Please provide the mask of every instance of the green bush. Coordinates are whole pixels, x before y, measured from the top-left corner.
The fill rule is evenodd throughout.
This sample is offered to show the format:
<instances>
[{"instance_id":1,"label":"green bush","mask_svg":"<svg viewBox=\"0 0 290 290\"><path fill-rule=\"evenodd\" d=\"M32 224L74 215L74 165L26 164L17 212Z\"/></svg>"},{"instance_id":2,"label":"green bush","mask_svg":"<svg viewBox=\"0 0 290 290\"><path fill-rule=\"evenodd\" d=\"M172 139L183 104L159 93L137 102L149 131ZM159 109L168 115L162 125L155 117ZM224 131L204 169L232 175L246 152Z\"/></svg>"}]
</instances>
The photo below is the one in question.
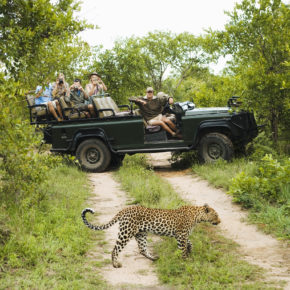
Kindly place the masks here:
<instances>
[{"instance_id":1,"label":"green bush","mask_svg":"<svg viewBox=\"0 0 290 290\"><path fill-rule=\"evenodd\" d=\"M267 154L271 154L274 158L278 158L278 154L274 147L273 143L270 138L266 135L264 131L260 133L259 134L252 142L247 145L246 152L249 157L250 160L259 161Z\"/></svg>"},{"instance_id":2,"label":"green bush","mask_svg":"<svg viewBox=\"0 0 290 290\"><path fill-rule=\"evenodd\" d=\"M275 159L273 159L272 155L266 155L261 161L260 165L255 173L256 176L250 176L242 172L240 173L234 178L229 190L229 193L233 195L236 202L242 203L244 207L248 208L253 207L253 203L257 200L263 199L271 203L285 204L285 203L289 202L289 196L285 195L282 189L289 184L290 168L290 159L285 159L283 165Z\"/></svg>"},{"instance_id":3,"label":"green bush","mask_svg":"<svg viewBox=\"0 0 290 290\"><path fill-rule=\"evenodd\" d=\"M266 155L258 164L254 176L249 175L244 172L239 173L234 179L233 177L228 193L232 195L235 202L240 203L245 208L250 209L249 219L253 222L258 224L266 233L275 233L279 238L288 239L290 238L290 184L289 180L290 172L290 159L285 159L280 162L275 159L270 155Z\"/></svg>"}]
</instances>

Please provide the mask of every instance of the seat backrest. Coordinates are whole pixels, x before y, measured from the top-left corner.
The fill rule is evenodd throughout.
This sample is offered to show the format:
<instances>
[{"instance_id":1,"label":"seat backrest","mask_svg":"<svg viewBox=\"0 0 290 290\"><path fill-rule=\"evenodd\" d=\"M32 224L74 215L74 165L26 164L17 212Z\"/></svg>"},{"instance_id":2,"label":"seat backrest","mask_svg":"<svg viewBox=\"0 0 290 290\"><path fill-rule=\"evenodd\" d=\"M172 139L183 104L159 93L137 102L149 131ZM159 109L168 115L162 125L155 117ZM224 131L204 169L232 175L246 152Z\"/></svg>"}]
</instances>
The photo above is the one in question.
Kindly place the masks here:
<instances>
[{"instance_id":1,"label":"seat backrest","mask_svg":"<svg viewBox=\"0 0 290 290\"><path fill-rule=\"evenodd\" d=\"M35 105L35 96L30 94L27 94L26 97L27 102L28 106L32 106ZM35 106L34 108L30 108L32 114L35 114L36 112Z\"/></svg>"},{"instance_id":2,"label":"seat backrest","mask_svg":"<svg viewBox=\"0 0 290 290\"><path fill-rule=\"evenodd\" d=\"M96 97L98 98L94 98L93 101L97 109L97 110L106 109L110 109L114 110L115 113L119 113L120 111L118 107L114 101L111 97ZM99 112L99 117L104 117L111 116L113 115L112 111L102 111L104 112Z\"/></svg>"},{"instance_id":3,"label":"seat backrest","mask_svg":"<svg viewBox=\"0 0 290 290\"><path fill-rule=\"evenodd\" d=\"M67 103L64 98L64 96L63 96L58 99L59 101L59 103L62 109L64 116L68 117L70 115L71 111L69 110L64 110L70 107Z\"/></svg>"}]
</instances>

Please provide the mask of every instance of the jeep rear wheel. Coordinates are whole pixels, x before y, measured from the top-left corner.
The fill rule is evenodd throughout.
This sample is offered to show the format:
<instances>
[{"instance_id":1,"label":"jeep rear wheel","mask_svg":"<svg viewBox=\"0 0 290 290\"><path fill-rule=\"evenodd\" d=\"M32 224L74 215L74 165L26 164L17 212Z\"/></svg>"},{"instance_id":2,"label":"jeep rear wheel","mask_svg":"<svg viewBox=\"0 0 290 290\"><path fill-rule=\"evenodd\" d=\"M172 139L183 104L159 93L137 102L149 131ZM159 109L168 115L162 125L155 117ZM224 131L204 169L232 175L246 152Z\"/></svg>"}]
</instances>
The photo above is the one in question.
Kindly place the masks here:
<instances>
[{"instance_id":1,"label":"jeep rear wheel","mask_svg":"<svg viewBox=\"0 0 290 290\"><path fill-rule=\"evenodd\" d=\"M90 140L83 141L78 147L76 153L76 157L78 160L82 168L83 169L90 172L101 172L105 170L106 170L110 163L111 159L111 154L108 148L107 147L101 140L97 139L88 139Z\"/></svg>"},{"instance_id":2,"label":"jeep rear wheel","mask_svg":"<svg viewBox=\"0 0 290 290\"><path fill-rule=\"evenodd\" d=\"M202 138L199 144L198 151L198 155L199 161L203 163L206 162L210 162L208 163L214 162L221 158L228 161L232 159L234 152L233 145L231 141L227 136L220 133L209 133L202 137Z\"/></svg>"}]
</instances>

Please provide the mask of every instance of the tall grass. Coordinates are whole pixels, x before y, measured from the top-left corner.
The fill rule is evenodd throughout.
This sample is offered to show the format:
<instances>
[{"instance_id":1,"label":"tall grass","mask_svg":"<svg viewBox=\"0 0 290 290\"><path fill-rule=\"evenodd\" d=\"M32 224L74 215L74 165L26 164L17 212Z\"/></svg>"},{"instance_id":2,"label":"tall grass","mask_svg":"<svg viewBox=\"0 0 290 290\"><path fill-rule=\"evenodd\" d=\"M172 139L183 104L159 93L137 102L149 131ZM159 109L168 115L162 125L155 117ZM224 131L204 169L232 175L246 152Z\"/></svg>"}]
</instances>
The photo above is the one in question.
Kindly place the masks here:
<instances>
[{"instance_id":1,"label":"tall grass","mask_svg":"<svg viewBox=\"0 0 290 290\"><path fill-rule=\"evenodd\" d=\"M193 244L193 252L185 262L181 257L181 253L177 248L177 244L174 238L165 238L153 248L161 258L155 263L159 279L164 283L169 285L178 287L178 289L262 289L272 286L259 281L261 275L260 271L257 267L250 265L241 259L236 252L236 245L222 237L217 229L210 225L202 224L198 224L194 230L190 238ZM134 200L134 202L145 206L159 208L177 208L184 203L178 195L166 181L155 175L154 171L150 169L146 163L146 158L142 155L135 155L131 157L126 157L120 170L116 173L116 177L121 183L124 188Z\"/></svg>"},{"instance_id":2,"label":"tall grass","mask_svg":"<svg viewBox=\"0 0 290 290\"><path fill-rule=\"evenodd\" d=\"M86 175L75 168L62 166L49 171L47 181L40 185L45 193L45 197L37 207L30 207L24 212L15 207L2 205L0 213L0 227L2 231L2 238L0 249L0 289L23 289L83 289L96 288L104 285L93 264L84 256L90 247L91 233L86 231L80 217L84 202L90 194Z\"/></svg>"}]
</instances>

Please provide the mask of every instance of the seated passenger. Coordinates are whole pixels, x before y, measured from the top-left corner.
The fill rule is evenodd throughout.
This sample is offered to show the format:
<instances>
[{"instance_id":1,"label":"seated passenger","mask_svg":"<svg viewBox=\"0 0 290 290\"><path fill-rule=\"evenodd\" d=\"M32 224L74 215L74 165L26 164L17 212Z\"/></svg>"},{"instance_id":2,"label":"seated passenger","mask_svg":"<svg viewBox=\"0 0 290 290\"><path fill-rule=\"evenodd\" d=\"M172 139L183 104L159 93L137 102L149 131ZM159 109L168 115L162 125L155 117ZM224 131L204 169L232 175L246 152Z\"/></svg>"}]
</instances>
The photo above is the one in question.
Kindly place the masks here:
<instances>
[{"instance_id":1,"label":"seated passenger","mask_svg":"<svg viewBox=\"0 0 290 290\"><path fill-rule=\"evenodd\" d=\"M173 104L173 98L165 94L158 97L154 96L154 91L152 87L148 87L146 91L146 96L132 100L139 106L142 115L146 122L150 125L158 125L160 126L174 137L176 136L180 138L180 136L175 125L172 121L162 114L163 109L167 102L169 102L169 104Z\"/></svg>"},{"instance_id":2,"label":"seated passenger","mask_svg":"<svg viewBox=\"0 0 290 290\"><path fill-rule=\"evenodd\" d=\"M90 97L94 95L99 95L105 91L107 91L107 87L106 86L102 80L99 74L95 72L94 72L90 74L89 79L90 77L90 82L86 85L85 90L88 97Z\"/></svg>"},{"instance_id":3,"label":"seated passenger","mask_svg":"<svg viewBox=\"0 0 290 290\"><path fill-rule=\"evenodd\" d=\"M69 86L67 82L66 83L64 75L63 73L59 73L58 78L57 76L56 82L53 83L53 89L52 94L55 99L62 97L62 96L67 97L69 96Z\"/></svg>"},{"instance_id":4,"label":"seated passenger","mask_svg":"<svg viewBox=\"0 0 290 290\"><path fill-rule=\"evenodd\" d=\"M62 121L63 119L62 112L60 106L57 102L52 100L52 96L53 86L49 81L49 79L46 79L46 85L44 89L39 84L36 89L35 94L36 92L35 100L35 104L37 105L42 104L46 104L48 108L48 110L54 117L57 121ZM43 108L41 107L36 107L36 110L40 110ZM57 114L58 111L59 117ZM57 108L57 113L56 111Z\"/></svg>"},{"instance_id":5,"label":"seated passenger","mask_svg":"<svg viewBox=\"0 0 290 290\"><path fill-rule=\"evenodd\" d=\"M86 111L88 117L92 116L96 116L95 115L94 109L92 104L86 104L85 102L88 98L88 97L81 85L81 80L79 79L75 79L73 84L71 85L70 89L70 93L68 98L65 98L66 101L70 102L73 108L75 108L80 111Z\"/></svg>"}]
</instances>

